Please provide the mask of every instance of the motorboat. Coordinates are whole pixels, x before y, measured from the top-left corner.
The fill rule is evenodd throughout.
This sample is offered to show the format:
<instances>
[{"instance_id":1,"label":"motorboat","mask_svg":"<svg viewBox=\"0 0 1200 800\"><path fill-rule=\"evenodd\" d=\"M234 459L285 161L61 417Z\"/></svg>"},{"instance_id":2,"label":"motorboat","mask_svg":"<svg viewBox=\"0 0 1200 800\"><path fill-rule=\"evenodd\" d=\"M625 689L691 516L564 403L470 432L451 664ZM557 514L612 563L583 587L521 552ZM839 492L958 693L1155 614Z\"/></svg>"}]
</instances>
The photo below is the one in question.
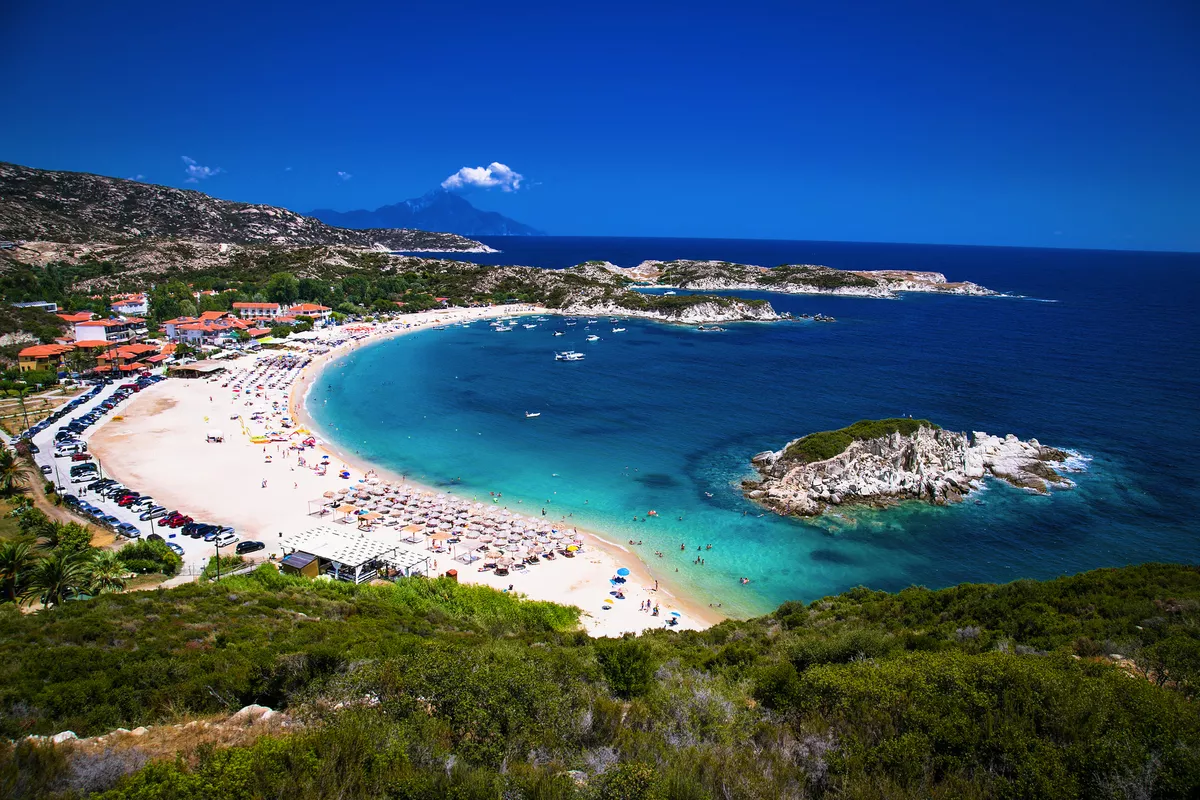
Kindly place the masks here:
<instances>
[{"instance_id":1,"label":"motorboat","mask_svg":"<svg viewBox=\"0 0 1200 800\"><path fill-rule=\"evenodd\" d=\"M676 291L665 291L663 296L676 295Z\"/></svg>"},{"instance_id":2,"label":"motorboat","mask_svg":"<svg viewBox=\"0 0 1200 800\"><path fill-rule=\"evenodd\" d=\"M593 334L586 336L586 340L590 342L593 341L597 341L601 338L597 335Z\"/></svg>"},{"instance_id":3,"label":"motorboat","mask_svg":"<svg viewBox=\"0 0 1200 800\"><path fill-rule=\"evenodd\" d=\"M554 331L552 336L562 336L564 335L564 331Z\"/></svg>"},{"instance_id":4,"label":"motorboat","mask_svg":"<svg viewBox=\"0 0 1200 800\"><path fill-rule=\"evenodd\" d=\"M614 327L612 330L613 333L625 332L627 328L621 327Z\"/></svg>"},{"instance_id":5,"label":"motorboat","mask_svg":"<svg viewBox=\"0 0 1200 800\"><path fill-rule=\"evenodd\" d=\"M525 324L522 326L526 329L532 329L537 327L537 324Z\"/></svg>"},{"instance_id":6,"label":"motorboat","mask_svg":"<svg viewBox=\"0 0 1200 800\"><path fill-rule=\"evenodd\" d=\"M508 332L513 330L513 327L510 325L504 325L494 328L498 332Z\"/></svg>"},{"instance_id":7,"label":"motorboat","mask_svg":"<svg viewBox=\"0 0 1200 800\"><path fill-rule=\"evenodd\" d=\"M525 418L535 418L540 416L542 412L525 412Z\"/></svg>"},{"instance_id":8,"label":"motorboat","mask_svg":"<svg viewBox=\"0 0 1200 800\"><path fill-rule=\"evenodd\" d=\"M697 330L703 332L723 332L726 330L720 326L714 325L706 325L708 326L702 324L697 327Z\"/></svg>"},{"instance_id":9,"label":"motorboat","mask_svg":"<svg viewBox=\"0 0 1200 800\"><path fill-rule=\"evenodd\" d=\"M555 352L555 359L558 361L577 361L585 359L585 354L576 351Z\"/></svg>"}]
</instances>

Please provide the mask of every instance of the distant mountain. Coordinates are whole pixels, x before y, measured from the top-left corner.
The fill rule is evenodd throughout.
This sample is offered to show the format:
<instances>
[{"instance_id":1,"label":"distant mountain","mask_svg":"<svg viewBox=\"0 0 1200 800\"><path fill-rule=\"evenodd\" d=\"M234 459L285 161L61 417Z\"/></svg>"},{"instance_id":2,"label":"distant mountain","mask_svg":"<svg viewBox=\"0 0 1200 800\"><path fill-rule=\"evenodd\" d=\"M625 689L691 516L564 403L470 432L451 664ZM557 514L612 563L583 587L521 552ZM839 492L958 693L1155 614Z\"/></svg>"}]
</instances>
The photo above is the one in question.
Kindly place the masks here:
<instances>
[{"instance_id":1,"label":"distant mountain","mask_svg":"<svg viewBox=\"0 0 1200 800\"><path fill-rule=\"evenodd\" d=\"M169 240L219 244L305 246L326 245L393 250L470 250L483 245L451 233L431 233L420 230L347 230L282 208L222 200L198 192L85 173L42 170L0 162L0 239L73 243L102 242L118 243Z\"/></svg>"},{"instance_id":2,"label":"distant mountain","mask_svg":"<svg viewBox=\"0 0 1200 800\"><path fill-rule=\"evenodd\" d=\"M373 211L363 210L340 212L328 209L313 210L310 215L330 225L355 229L382 228L419 228L423 230L447 231L466 236L491 235L515 235L528 236L545 235L540 231L497 213L478 209L460 195L440 189L436 189L418 198L380 207Z\"/></svg>"}]
</instances>

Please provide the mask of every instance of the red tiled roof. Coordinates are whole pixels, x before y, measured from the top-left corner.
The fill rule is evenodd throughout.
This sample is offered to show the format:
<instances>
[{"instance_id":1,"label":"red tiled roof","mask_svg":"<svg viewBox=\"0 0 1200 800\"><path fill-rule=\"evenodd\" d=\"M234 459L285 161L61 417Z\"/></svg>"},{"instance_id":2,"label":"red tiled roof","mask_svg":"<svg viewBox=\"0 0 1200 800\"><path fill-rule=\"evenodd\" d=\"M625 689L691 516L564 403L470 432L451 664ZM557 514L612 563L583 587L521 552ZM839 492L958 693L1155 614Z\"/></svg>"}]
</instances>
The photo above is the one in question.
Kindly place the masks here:
<instances>
[{"instance_id":1,"label":"red tiled roof","mask_svg":"<svg viewBox=\"0 0 1200 800\"><path fill-rule=\"evenodd\" d=\"M27 347L23 349L18 353L18 357L31 358L44 358L61 355L74 349L72 345L46 344Z\"/></svg>"},{"instance_id":2,"label":"red tiled roof","mask_svg":"<svg viewBox=\"0 0 1200 800\"><path fill-rule=\"evenodd\" d=\"M302 314L306 312L321 312L330 311L331 309L322 305L307 303L292 306L288 309L289 313L296 314Z\"/></svg>"},{"instance_id":3,"label":"red tiled roof","mask_svg":"<svg viewBox=\"0 0 1200 800\"><path fill-rule=\"evenodd\" d=\"M242 302L236 302L232 304L234 309L262 309L266 310L273 309L280 309L279 303Z\"/></svg>"},{"instance_id":4,"label":"red tiled roof","mask_svg":"<svg viewBox=\"0 0 1200 800\"><path fill-rule=\"evenodd\" d=\"M166 353L162 353L148 357L145 361L152 363L159 363L170 357L170 354Z\"/></svg>"},{"instance_id":5,"label":"red tiled roof","mask_svg":"<svg viewBox=\"0 0 1200 800\"><path fill-rule=\"evenodd\" d=\"M94 315L91 311L85 311L83 312L77 312L73 314L57 314L58 317L69 323L79 323L91 320Z\"/></svg>"},{"instance_id":6,"label":"red tiled roof","mask_svg":"<svg viewBox=\"0 0 1200 800\"><path fill-rule=\"evenodd\" d=\"M112 343L105 341L91 341L86 340L74 342L74 346L78 348L108 348L112 346Z\"/></svg>"},{"instance_id":7,"label":"red tiled roof","mask_svg":"<svg viewBox=\"0 0 1200 800\"><path fill-rule=\"evenodd\" d=\"M132 324L141 323L146 320L131 317L130 318L120 319L111 318L107 319L100 319L77 322L76 325L86 327L115 327Z\"/></svg>"},{"instance_id":8,"label":"red tiled roof","mask_svg":"<svg viewBox=\"0 0 1200 800\"><path fill-rule=\"evenodd\" d=\"M205 311L200 316L200 320L215 320L220 319L228 314L228 312L220 311Z\"/></svg>"},{"instance_id":9,"label":"red tiled roof","mask_svg":"<svg viewBox=\"0 0 1200 800\"><path fill-rule=\"evenodd\" d=\"M259 328L251 328L246 331L250 336L255 338L266 335L270 334L270 328Z\"/></svg>"}]
</instances>

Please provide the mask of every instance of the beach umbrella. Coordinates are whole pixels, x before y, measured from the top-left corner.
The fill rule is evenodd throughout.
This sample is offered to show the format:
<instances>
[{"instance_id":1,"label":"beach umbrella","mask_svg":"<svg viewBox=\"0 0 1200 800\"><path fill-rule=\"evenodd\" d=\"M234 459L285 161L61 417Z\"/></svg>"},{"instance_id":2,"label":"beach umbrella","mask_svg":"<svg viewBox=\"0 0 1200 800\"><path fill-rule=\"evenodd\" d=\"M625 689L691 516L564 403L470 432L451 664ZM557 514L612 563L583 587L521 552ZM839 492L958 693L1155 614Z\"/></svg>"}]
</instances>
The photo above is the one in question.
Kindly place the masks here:
<instances>
[{"instance_id":1,"label":"beach umbrella","mask_svg":"<svg viewBox=\"0 0 1200 800\"><path fill-rule=\"evenodd\" d=\"M337 496L337 493L333 491L327 491L323 493L323 497L328 498L333 498Z\"/></svg>"},{"instance_id":2,"label":"beach umbrella","mask_svg":"<svg viewBox=\"0 0 1200 800\"><path fill-rule=\"evenodd\" d=\"M580 550L579 546L575 545L570 545L565 549L572 552Z\"/></svg>"},{"instance_id":3,"label":"beach umbrella","mask_svg":"<svg viewBox=\"0 0 1200 800\"><path fill-rule=\"evenodd\" d=\"M622 567L616 571L616 575L624 577L630 575L630 570L626 568Z\"/></svg>"},{"instance_id":4,"label":"beach umbrella","mask_svg":"<svg viewBox=\"0 0 1200 800\"><path fill-rule=\"evenodd\" d=\"M504 555L501 551L493 550L489 550L485 553L485 557L491 559L496 559L500 558Z\"/></svg>"},{"instance_id":5,"label":"beach umbrella","mask_svg":"<svg viewBox=\"0 0 1200 800\"><path fill-rule=\"evenodd\" d=\"M669 613L672 617L676 617L677 618L681 617L681 613L677 611L673 611Z\"/></svg>"}]
</instances>

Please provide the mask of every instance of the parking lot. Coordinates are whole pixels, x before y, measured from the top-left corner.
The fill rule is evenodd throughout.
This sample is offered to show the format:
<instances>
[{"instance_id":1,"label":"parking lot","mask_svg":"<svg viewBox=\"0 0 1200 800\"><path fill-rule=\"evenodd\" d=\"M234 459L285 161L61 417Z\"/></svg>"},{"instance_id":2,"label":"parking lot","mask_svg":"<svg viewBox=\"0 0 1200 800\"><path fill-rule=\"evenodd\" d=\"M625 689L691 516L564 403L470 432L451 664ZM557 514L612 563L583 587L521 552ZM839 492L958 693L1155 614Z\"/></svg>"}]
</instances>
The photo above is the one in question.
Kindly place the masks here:
<instances>
[{"instance_id":1,"label":"parking lot","mask_svg":"<svg viewBox=\"0 0 1200 800\"><path fill-rule=\"evenodd\" d=\"M33 456L46 478L58 486L66 505L82 517L107 528L129 540L159 536L184 559L185 569L198 570L218 551L216 539L220 537L225 544L219 549L223 554L232 555L240 542L237 532L208 520L191 520L186 509L161 508L150 498L136 497L136 503L127 502L124 508L118 501L138 491L138 487L118 485L104 474L103 465L86 452L86 443L92 434L113 415L120 415L122 407L137 393L130 388L124 389L132 381L117 381L105 385L56 421L46 421L35 427L31 440L36 450ZM56 436L73 424L76 430L64 447L56 448ZM153 392L159 376L141 379L139 390ZM177 511L180 515L171 520L170 514ZM158 524L169 519L173 524Z\"/></svg>"}]
</instances>

